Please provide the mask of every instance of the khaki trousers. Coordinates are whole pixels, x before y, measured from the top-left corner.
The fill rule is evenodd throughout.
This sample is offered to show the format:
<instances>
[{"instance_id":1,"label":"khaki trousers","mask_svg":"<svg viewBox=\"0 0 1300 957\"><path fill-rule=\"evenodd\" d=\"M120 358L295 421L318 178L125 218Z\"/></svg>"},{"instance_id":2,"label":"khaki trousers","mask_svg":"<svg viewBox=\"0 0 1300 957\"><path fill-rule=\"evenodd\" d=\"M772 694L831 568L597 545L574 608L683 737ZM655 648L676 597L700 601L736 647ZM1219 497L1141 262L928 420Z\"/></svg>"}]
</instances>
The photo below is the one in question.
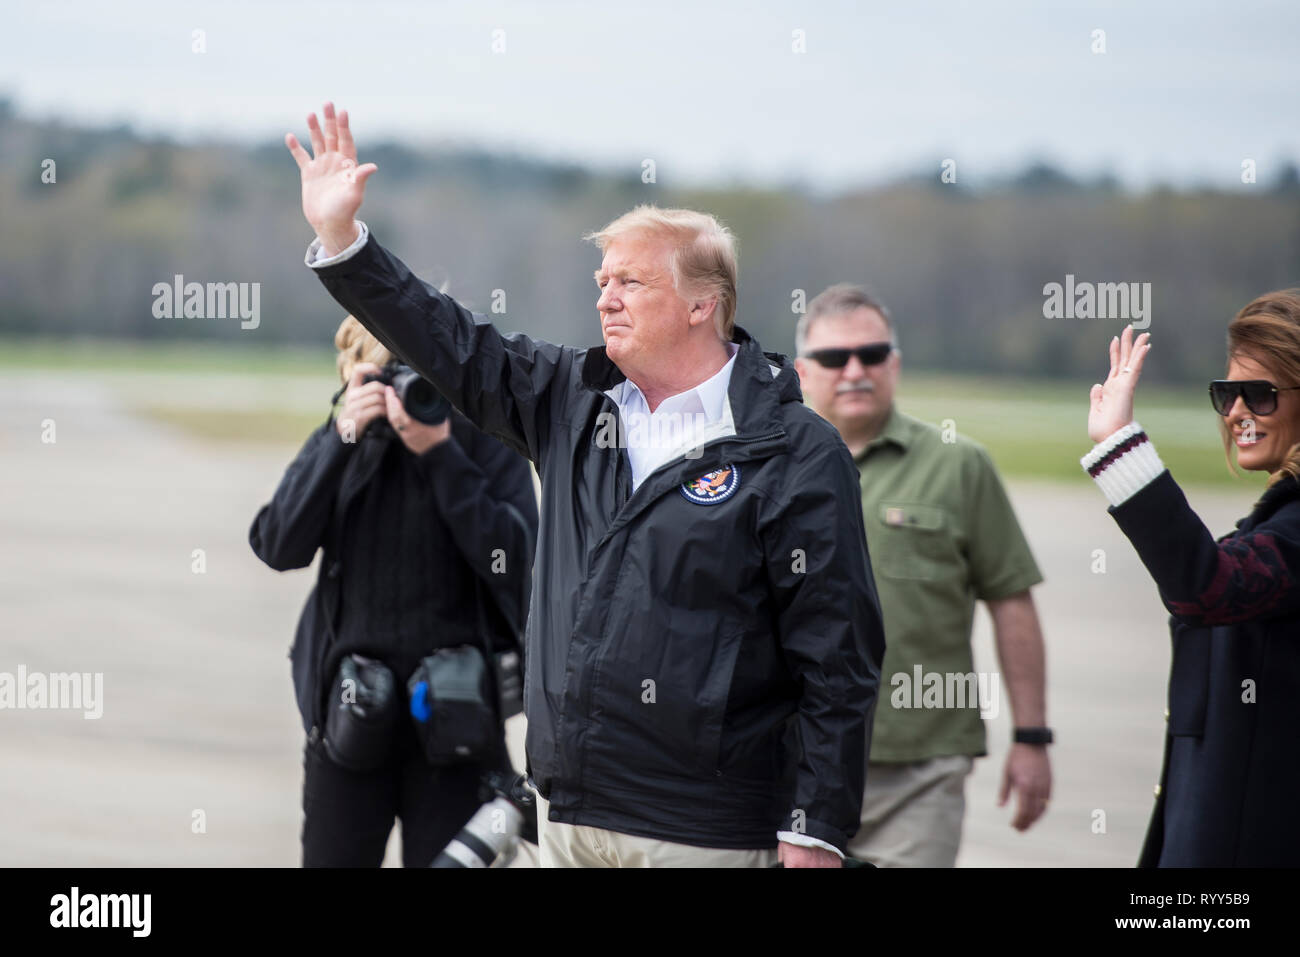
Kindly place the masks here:
<instances>
[{"instance_id":1,"label":"khaki trousers","mask_svg":"<svg viewBox=\"0 0 1300 957\"><path fill-rule=\"evenodd\" d=\"M869 861L879 867L954 867L960 843L965 806L964 791L965 782L973 767L973 758L965 755L939 757L916 763L900 764L869 763L859 831L848 844L849 856Z\"/></svg>"},{"instance_id":2,"label":"khaki trousers","mask_svg":"<svg viewBox=\"0 0 1300 957\"><path fill-rule=\"evenodd\" d=\"M777 861L777 848L745 850L710 848L675 843L588 826L559 823L548 820L549 802L536 794L538 818L538 847L541 867L767 867Z\"/></svg>"}]
</instances>

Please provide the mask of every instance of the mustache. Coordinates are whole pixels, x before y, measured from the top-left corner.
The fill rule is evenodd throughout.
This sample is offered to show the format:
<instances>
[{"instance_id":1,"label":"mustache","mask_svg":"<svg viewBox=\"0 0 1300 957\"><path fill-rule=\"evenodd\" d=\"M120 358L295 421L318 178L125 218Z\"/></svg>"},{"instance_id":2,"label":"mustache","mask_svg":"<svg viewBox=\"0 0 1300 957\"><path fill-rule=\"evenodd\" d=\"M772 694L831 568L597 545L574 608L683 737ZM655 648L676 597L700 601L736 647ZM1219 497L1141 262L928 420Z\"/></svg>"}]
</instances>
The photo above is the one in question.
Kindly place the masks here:
<instances>
[{"instance_id":1,"label":"mustache","mask_svg":"<svg viewBox=\"0 0 1300 957\"><path fill-rule=\"evenodd\" d=\"M873 383L868 380L859 382L842 384L836 388L836 395L853 392L866 392L870 393L875 391L875 387Z\"/></svg>"}]
</instances>

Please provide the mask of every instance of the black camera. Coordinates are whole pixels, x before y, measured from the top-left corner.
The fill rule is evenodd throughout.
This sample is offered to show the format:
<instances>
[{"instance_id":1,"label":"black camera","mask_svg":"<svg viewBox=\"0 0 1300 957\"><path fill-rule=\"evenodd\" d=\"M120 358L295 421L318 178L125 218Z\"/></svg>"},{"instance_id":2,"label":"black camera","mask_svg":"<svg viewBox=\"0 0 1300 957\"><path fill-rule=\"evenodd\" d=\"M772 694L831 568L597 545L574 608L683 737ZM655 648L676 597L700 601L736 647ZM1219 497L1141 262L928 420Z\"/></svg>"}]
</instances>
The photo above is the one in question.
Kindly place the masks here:
<instances>
[{"instance_id":1,"label":"black camera","mask_svg":"<svg viewBox=\"0 0 1300 957\"><path fill-rule=\"evenodd\" d=\"M363 378L363 382L377 381L392 386L405 411L414 419L428 425L439 425L450 416L451 405L435 386L408 366L393 360L384 366L379 373L368 374Z\"/></svg>"}]
</instances>

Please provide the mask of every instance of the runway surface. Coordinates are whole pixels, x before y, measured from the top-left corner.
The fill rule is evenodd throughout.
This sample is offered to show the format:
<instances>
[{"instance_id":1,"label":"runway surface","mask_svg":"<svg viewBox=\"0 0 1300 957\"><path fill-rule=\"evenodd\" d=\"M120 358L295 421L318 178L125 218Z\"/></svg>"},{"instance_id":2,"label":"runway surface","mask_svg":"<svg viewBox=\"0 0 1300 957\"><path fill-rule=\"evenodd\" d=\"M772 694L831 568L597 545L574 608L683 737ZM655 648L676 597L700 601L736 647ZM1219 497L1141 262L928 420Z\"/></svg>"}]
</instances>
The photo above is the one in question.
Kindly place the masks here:
<instances>
[{"instance_id":1,"label":"runway surface","mask_svg":"<svg viewBox=\"0 0 1300 957\"><path fill-rule=\"evenodd\" d=\"M78 711L0 709L0 865L296 866L299 856L302 733L294 703L286 651L316 569L277 574L260 563L247 545L248 524L278 482L295 449L269 445L205 444L174 428L135 418L121 407L118 390L76 379L13 376L0 389L0 559L0 672L103 672L103 716L89 721ZM988 728L991 751L968 781L966 830L959 866L1132 866L1138 854L1159 769L1169 648L1163 608L1145 571L1107 514L1103 497L1081 473L1077 484L1008 482L1012 498L1047 581L1034 591L1048 643L1049 713L1059 743L1053 746L1054 798L1046 818L1024 835L1010 828L1011 809L994 803L1012 722L1007 702ZM1190 490L1189 498L1216 535L1225 532L1254 499L1244 490ZM976 629L977 670L997 671L987 613L980 608ZM1097 548L1105 552L1106 572L1094 573ZM41 442L52 419L56 442Z\"/></svg>"}]
</instances>

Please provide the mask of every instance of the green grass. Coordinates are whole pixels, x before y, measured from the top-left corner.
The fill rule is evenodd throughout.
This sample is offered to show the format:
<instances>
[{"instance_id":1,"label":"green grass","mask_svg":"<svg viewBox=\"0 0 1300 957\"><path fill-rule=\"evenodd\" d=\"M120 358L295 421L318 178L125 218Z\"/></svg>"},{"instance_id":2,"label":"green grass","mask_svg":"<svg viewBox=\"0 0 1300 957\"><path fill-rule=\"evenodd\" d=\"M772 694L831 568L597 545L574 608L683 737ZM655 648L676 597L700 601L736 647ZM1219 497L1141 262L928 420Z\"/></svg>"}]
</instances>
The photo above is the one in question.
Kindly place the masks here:
<instances>
[{"instance_id":1,"label":"green grass","mask_svg":"<svg viewBox=\"0 0 1300 957\"><path fill-rule=\"evenodd\" d=\"M0 340L0 368L8 375L48 375L52 372L81 376L110 388L133 414L182 429L200 440L221 442L250 442L298 445L326 418L329 396L338 386L334 349L278 345L248 345L240 343L121 340L24 338ZM255 388L261 398L251 409L247 402L240 406L240 394ZM309 406L300 398L305 392L312 398ZM233 395L228 403L219 398L225 392Z\"/></svg>"},{"instance_id":2,"label":"green grass","mask_svg":"<svg viewBox=\"0 0 1300 957\"><path fill-rule=\"evenodd\" d=\"M324 422L326 413L312 414L291 411L273 410L261 412L254 416L232 414L228 411L144 404L131 404L130 409L137 415L180 428L197 439L220 442L250 442L301 445L314 430Z\"/></svg>"},{"instance_id":3,"label":"green grass","mask_svg":"<svg viewBox=\"0 0 1300 957\"><path fill-rule=\"evenodd\" d=\"M77 373L116 389L129 409L140 415L176 426L201 439L216 442L250 441L298 444L325 418L329 395L337 385L333 349L218 343L24 339L0 339L0 369L11 375L57 371ZM904 371L897 400L905 412L938 425L951 418L958 432L986 446L1001 471L1007 476L1087 481L1077 461L1091 446L1086 433L1088 383ZM1224 462L1215 416L1202 385L1179 387L1144 385L1139 388L1135 410L1165 463L1181 483L1262 488L1266 477L1247 473L1233 478ZM256 391L255 405L238 407L235 398ZM228 391L235 394L228 406L221 397Z\"/></svg>"},{"instance_id":4,"label":"green grass","mask_svg":"<svg viewBox=\"0 0 1300 957\"><path fill-rule=\"evenodd\" d=\"M0 367L8 371L25 368L45 370L57 369L82 372L179 372L268 375L334 374L336 353L332 347L312 348L285 345L239 344L220 342L154 342L146 340L101 340L86 338L2 338L0 342Z\"/></svg>"}]
</instances>

